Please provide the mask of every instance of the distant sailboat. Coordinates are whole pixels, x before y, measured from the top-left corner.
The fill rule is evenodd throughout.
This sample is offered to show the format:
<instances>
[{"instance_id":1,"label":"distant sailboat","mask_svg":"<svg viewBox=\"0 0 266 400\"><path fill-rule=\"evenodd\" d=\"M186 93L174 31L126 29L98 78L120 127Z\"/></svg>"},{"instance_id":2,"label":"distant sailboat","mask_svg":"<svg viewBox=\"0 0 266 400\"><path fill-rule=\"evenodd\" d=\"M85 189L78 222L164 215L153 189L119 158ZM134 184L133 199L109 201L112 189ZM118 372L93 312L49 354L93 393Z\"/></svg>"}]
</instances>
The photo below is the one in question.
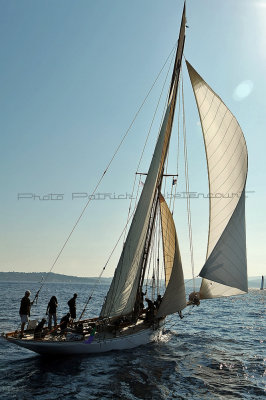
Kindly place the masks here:
<instances>
[{"instance_id":1,"label":"distant sailboat","mask_svg":"<svg viewBox=\"0 0 266 400\"><path fill-rule=\"evenodd\" d=\"M184 6L178 44L166 108L162 124L146 178L109 290L103 303L99 318L81 320L72 326L72 333L62 334L60 327L54 332L44 331L43 338L35 339L32 330L25 331L25 337L21 338L18 331L5 334L5 338L10 342L41 354L87 354L132 348L152 341L160 331L166 316L175 313L180 313L187 305L181 258L173 215L162 193L162 188L176 104L185 38L186 19ZM186 62L199 113L205 145L210 193L223 193L222 197L210 195L209 235L206 261L200 273L202 280L200 291L189 298L189 304L197 304L196 300L241 294L248 291L247 276L245 215L245 189L247 174L247 149L242 131L236 119L220 98L208 85L190 64ZM152 277L152 301L156 301L156 295L161 299L156 305L144 308L143 299L145 293L144 282L153 259L157 262L158 257L153 255L156 238L160 236L163 250L164 288L161 287L158 261L158 270L154 267ZM230 196L237 192L239 196ZM154 232L159 227L159 234Z\"/></svg>"},{"instance_id":2,"label":"distant sailboat","mask_svg":"<svg viewBox=\"0 0 266 400\"><path fill-rule=\"evenodd\" d=\"M260 290L263 290L264 288L264 277L262 274L261 283Z\"/></svg>"}]
</instances>

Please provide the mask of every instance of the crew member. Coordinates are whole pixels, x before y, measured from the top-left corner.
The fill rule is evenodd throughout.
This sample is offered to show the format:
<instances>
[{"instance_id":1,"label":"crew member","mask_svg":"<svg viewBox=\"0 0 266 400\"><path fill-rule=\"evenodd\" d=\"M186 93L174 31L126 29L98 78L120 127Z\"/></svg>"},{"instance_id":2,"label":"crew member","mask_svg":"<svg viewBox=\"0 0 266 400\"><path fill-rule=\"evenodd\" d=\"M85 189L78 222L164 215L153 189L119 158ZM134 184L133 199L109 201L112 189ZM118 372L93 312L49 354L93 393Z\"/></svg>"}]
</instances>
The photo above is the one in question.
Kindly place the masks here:
<instances>
[{"instance_id":1,"label":"crew member","mask_svg":"<svg viewBox=\"0 0 266 400\"><path fill-rule=\"evenodd\" d=\"M32 303L29 298L31 293L30 292L29 290L26 290L25 295L21 300L20 308L19 312L21 319L21 338L23 337L24 333L25 324L29 321L30 311L30 310Z\"/></svg>"},{"instance_id":2,"label":"crew member","mask_svg":"<svg viewBox=\"0 0 266 400\"><path fill-rule=\"evenodd\" d=\"M155 309L156 307L157 311L162 301L162 296L159 294L157 297L156 301L154 303Z\"/></svg>"},{"instance_id":3,"label":"crew member","mask_svg":"<svg viewBox=\"0 0 266 400\"><path fill-rule=\"evenodd\" d=\"M145 298L145 302L146 301L148 305L146 313L146 320L152 320L154 316L154 305L153 301L149 300L151 299Z\"/></svg>"},{"instance_id":4,"label":"crew member","mask_svg":"<svg viewBox=\"0 0 266 400\"><path fill-rule=\"evenodd\" d=\"M63 316L60 322L60 327L62 332L65 331L68 325L70 318L70 313L68 313L64 316Z\"/></svg>"},{"instance_id":5,"label":"crew member","mask_svg":"<svg viewBox=\"0 0 266 400\"><path fill-rule=\"evenodd\" d=\"M56 327L57 321L57 317L56 313L58 304L56 296L52 296L48 304L47 308L46 315L48 315L48 329L51 330L52 328L52 318L54 322L54 327Z\"/></svg>"},{"instance_id":6,"label":"crew member","mask_svg":"<svg viewBox=\"0 0 266 400\"><path fill-rule=\"evenodd\" d=\"M73 298L71 298L68 302L69 309L70 315L73 320L76 319L76 303L77 293L74 293Z\"/></svg>"},{"instance_id":7,"label":"crew member","mask_svg":"<svg viewBox=\"0 0 266 400\"><path fill-rule=\"evenodd\" d=\"M44 326L45 322L46 324L46 320L47 319L43 318L36 327L34 331L34 338L37 339L35 338L40 338L42 337L42 333Z\"/></svg>"}]
</instances>

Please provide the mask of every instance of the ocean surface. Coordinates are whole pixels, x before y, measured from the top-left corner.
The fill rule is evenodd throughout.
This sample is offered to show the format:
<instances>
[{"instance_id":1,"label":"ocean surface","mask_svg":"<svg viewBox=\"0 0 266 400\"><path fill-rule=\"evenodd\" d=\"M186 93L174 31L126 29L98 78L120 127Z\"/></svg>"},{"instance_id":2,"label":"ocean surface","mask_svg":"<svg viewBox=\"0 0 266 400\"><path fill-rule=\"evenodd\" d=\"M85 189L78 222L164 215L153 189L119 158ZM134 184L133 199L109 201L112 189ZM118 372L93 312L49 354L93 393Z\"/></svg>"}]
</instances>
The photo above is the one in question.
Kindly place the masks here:
<instances>
[{"instance_id":1,"label":"ocean surface","mask_svg":"<svg viewBox=\"0 0 266 400\"><path fill-rule=\"evenodd\" d=\"M170 399L266 399L265 382L266 378L265 365L266 358L265 343L266 338L265 301L266 291L251 289L247 295L228 298L202 301L199 307L185 309L182 321L177 314L168 318L161 341L127 351L105 353L101 355L46 358L8 343L1 337L0 342L0 400L20 399L48 400L126 399L130 400L143 399L162 400ZM58 316L60 317L68 311L67 302L76 291L78 293L77 304L78 312L82 311L83 306L94 287L83 284L56 284L49 283L42 289L37 306L33 306L31 318L43 318L48 301L52 295L56 295L59 302ZM18 311L21 299L26 289L31 290L33 296L39 287L37 283L14 283L0 283L2 304L0 310L0 332L7 332L18 328L20 324ZM96 316L109 286L101 285L95 293L93 306L89 307L87 316Z\"/></svg>"}]
</instances>

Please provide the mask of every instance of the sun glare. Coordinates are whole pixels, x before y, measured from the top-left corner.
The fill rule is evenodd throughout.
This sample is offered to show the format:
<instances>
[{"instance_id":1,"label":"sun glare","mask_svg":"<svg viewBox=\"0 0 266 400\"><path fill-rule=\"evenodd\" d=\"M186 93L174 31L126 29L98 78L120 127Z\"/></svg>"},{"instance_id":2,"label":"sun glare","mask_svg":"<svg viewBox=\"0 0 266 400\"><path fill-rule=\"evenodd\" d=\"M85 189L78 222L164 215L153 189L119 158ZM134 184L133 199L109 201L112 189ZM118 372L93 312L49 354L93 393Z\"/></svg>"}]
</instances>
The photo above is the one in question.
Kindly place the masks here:
<instances>
[{"instance_id":1,"label":"sun glare","mask_svg":"<svg viewBox=\"0 0 266 400\"><path fill-rule=\"evenodd\" d=\"M253 82L249 80L246 80L242 82L234 89L233 96L234 100L239 101L243 100L244 99L250 95L253 90L254 84L253 86Z\"/></svg>"}]
</instances>

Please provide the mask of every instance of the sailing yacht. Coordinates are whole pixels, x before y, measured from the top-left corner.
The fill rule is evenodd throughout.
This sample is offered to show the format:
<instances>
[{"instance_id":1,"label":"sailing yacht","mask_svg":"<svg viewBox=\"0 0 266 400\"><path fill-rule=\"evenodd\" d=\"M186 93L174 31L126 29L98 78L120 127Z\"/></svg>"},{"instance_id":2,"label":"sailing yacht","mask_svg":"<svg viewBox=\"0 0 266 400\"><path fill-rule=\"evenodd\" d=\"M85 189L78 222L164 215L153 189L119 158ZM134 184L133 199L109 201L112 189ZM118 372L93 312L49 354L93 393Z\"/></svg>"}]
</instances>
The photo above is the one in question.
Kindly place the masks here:
<instances>
[{"instance_id":1,"label":"sailing yacht","mask_svg":"<svg viewBox=\"0 0 266 400\"><path fill-rule=\"evenodd\" d=\"M202 279L200 290L191 294L187 302L181 258L173 215L162 193L162 183L165 175L166 163L176 106L185 41L186 21L186 9L184 5L174 65L167 100L167 105L149 168L123 247L108 293L104 300L99 318L81 319L72 325L70 330L62 332L59 326L52 331L44 330L41 337L34 339L34 330L28 327L21 339L19 330L3 335L9 342L41 354L87 354L134 348L154 340L160 335L165 319L169 314L180 313L188 304L197 305L200 300L241 294L248 292L247 275L245 213L245 189L247 174L247 149L242 131L236 119L220 98L186 60L186 63L200 118L206 153L210 194L223 193L222 197L210 196L209 215L209 231L206 261L199 274ZM145 290L144 285L152 256L154 231L159 224L163 254L164 289L160 288L160 301L145 308L144 303ZM153 275L151 298L155 301L156 287ZM161 277L157 273L157 284ZM230 196L235 192L239 196Z\"/></svg>"},{"instance_id":2,"label":"sailing yacht","mask_svg":"<svg viewBox=\"0 0 266 400\"><path fill-rule=\"evenodd\" d=\"M262 274L261 283L260 290L264 290L264 277Z\"/></svg>"}]
</instances>

